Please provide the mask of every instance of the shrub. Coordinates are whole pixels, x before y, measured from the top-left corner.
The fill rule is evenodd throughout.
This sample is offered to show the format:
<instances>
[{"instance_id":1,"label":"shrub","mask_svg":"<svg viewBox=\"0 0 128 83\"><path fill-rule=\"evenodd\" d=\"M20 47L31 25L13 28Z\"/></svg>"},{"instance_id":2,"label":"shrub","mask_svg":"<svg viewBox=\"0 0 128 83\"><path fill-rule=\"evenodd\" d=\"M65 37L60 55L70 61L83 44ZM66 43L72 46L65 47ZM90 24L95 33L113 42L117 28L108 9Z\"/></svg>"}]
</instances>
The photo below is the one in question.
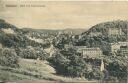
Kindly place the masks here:
<instances>
[{"instance_id":1,"label":"shrub","mask_svg":"<svg viewBox=\"0 0 128 83\"><path fill-rule=\"evenodd\" d=\"M55 56L54 56L49 60L56 70L58 74L61 74L73 77L80 77L84 76L86 65L85 67L86 64L83 58L79 57L75 50L74 51L71 47L71 49L67 50L69 51L63 50L62 49L60 53L56 53Z\"/></svg>"},{"instance_id":2,"label":"shrub","mask_svg":"<svg viewBox=\"0 0 128 83\"><path fill-rule=\"evenodd\" d=\"M99 68L94 68L92 73L93 79L103 79L104 77L104 73L102 71L101 72Z\"/></svg>"},{"instance_id":3,"label":"shrub","mask_svg":"<svg viewBox=\"0 0 128 83\"><path fill-rule=\"evenodd\" d=\"M118 56L114 57L114 55L113 55L109 57L105 57L105 63L107 64L105 64L107 71L108 69L109 75L110 76L117 77L118 79L122 79L126 77L127 76L128 66L128 59L126 57L122 56Z\"/></svg>"},{"instance_id":4,"label":"shrub","mask_svg":"<svg viewBox=\"0 0 128 83\"><path fill-rule=\"evenodd\" d=\"M38 49L36 49L32 47L30 48L22 49L21 47L18 51L18 56L19 56L26 59L35 59L40 58L41 60L45 60L49 57L48 52L47 54L44 50Z\"/></svg>"},{"instance_id":5,"label":"shrub","mask_svg":"<svg viewBox=\"0 0 128 83\"><path fill-rule=\"evenodd\" d=\"M23 58L30 59L36 59L37 57L34 49L20 49L20 51L19 56Z\"/></svg>"},{"instance_id":6,"label":"shrub","mask_svg":"<svg viewBox=\"0 0 128 83\"><path fill-rule=\"evenodd\" d=\"M0 70L0 83L5 83L10 80L10 74L9 73L4 71L4 72Z\"/></svg>"},{"instance_id":7,"label":"shrub","mask_svg":"<svg viewBox=\"0 0 128 83\"><path fill-rule=\"evenodd\" d=\"M5 66L14 67L18 67L18 64L19 58L16 53L14 49L4 48L2 49L0 49L0 65Z\"/></svg>"},{"instance_id":8,"label":"shrub","mask_svg":"<svg viewBox=\"0 0 128 83\"><path fill-rule=\"evenodd\" d=\"M70 48L67 50L62 50L54 54L54 56L52 56L49 60L50 62L56 70L58 74L60 74L72 77L83 77L91 79L102 79L104 77L104 73L102 71L101 72L99 67L97 67L97 68L93 66L96 66L92 64L88 62L87 62L80 56L79 55L74 49Z\"/></svg>"}]
</instances>

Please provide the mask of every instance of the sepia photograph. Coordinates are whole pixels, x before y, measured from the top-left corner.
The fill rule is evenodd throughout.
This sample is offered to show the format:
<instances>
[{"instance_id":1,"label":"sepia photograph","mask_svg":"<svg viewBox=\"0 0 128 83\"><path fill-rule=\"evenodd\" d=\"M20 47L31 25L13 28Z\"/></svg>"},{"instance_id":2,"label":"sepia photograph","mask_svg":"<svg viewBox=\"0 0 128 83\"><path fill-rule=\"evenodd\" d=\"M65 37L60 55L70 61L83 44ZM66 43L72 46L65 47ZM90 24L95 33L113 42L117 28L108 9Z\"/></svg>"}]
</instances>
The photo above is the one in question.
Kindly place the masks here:
<instances>
[{"instance_id":1,"label":"sepia photograph","mask_svg":"<svg viewBox=\"0 0 128 83\"><path fill-rule=\"evenodd\" d=\"M0 0L0 83L128 83L128 1L48 1L16 0L12 1L6 0Z\"/></svg>"}]
</instances>

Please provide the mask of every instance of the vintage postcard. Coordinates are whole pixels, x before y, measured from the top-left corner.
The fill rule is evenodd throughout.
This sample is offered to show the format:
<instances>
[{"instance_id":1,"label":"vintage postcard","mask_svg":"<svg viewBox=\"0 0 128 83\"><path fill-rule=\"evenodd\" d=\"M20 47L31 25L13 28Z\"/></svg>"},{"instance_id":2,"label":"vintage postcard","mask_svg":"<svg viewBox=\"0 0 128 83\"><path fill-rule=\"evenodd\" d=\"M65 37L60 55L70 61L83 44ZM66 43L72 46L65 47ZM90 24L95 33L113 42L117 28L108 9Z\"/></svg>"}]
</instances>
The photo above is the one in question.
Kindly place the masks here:
<instances>
[{"instance_id":1,"label":"vintage postcard","mask_svg":"<svg viewBox=\"0 0 128 83\"><path fill-rule=\"evenodd\" d=\"M124 1L49 1L17 0L0 0L0 83L93 83L91 82L98 83L128 83L128 2Z\"/></svg>"}]
</instances>

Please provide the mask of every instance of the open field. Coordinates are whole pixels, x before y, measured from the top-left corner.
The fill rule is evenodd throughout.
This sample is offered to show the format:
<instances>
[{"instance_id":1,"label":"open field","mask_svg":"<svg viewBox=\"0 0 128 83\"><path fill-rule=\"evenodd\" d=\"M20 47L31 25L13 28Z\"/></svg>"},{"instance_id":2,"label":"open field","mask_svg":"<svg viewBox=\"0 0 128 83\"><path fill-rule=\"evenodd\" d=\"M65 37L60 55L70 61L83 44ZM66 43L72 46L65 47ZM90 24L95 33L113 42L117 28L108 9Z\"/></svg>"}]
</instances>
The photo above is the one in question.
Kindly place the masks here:
<instances>
[{"instance_id":1,"label":"open field","mask_svg":"<svg viewBox=\"0 0 128 83\"><path fill-rule=\"evenodd\" d=\"M53 82L51 83L56 82L95 82L93 81L87 81L86 79L74 78L69 78L61 76L56 75L56 72L53 67L51 67L47 61L30 60L26 59L21 59L19 64L20 66L20 68L14 68L4 67L0 66L0 80L3 81L11 83L43 83L41 82L45 83L48 82L46 83Z\"/></svg>"}]
</instances>

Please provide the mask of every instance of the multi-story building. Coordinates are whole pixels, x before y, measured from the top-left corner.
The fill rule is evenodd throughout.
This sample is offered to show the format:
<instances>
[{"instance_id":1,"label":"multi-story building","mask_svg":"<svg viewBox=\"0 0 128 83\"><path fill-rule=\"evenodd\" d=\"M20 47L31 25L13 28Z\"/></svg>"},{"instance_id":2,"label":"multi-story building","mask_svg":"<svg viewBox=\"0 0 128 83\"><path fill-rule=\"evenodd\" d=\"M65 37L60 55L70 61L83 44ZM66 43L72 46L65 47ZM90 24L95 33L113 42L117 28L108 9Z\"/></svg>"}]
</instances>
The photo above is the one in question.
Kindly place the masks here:
<instances>
[{"instance_id":1,"label":"multi-story building","mask_svg":"<svg viewBox=\"0 0 128 83\"><path fill-rule=\"evenodd\" d=\"M109 47L110 52L115 53L113 52L117 52L120 48L120 44L118 43L111 43Z\"/></svg>"},{"instance_id":2,"label":"multi-story building","mask_svg":"<svg viewBox=\"0 0 128 83\"><path fill-rule=\"evenodd\" d=\"M85 47L87 46L74 46L77 50L77 52L81 53L83 49L87 48Z\"/></svg>"},{"instance_id":3,"label":"multi-story building","mask_svg":"<svg viewBox=\"0 0 128 83\"><path fill-rule=\"evenodd\" d=\"M82 51L81 52L83 56L83 58L89 57L87 58L94 58L99 57L103 55L102 52L103 51L99 48L84 48L80 50Z\"/></svg>"},{"instance_id":4,"label":"multi-story building","mask_svg":"<svg viewBox=\"0 0 128 83\"><path fill-rule=\"evenodd\" d=\"M121 45L119 46L128 46L128 41L124 42L117 42Z\"/></svg>"},{"instance_id":5,"label":"multi-story building","mask_svg":"<svg viewBox=\"0 0 128 83\"><path fill-rule=\"evenodd\" d=\"M128 42L120 42L116 43L111 43L110 46L110 51L113 52L117 52L121 47L122 46L128 46Z\"/></svg>"},{"instance_id":6,"label":"multi-story building","mask_svg":"<svg viewBox=\"0 0 128 83\"><path fill-rule=\"evenodd\" d=\"M90 57L88 58L93 58L98 57L103 55L102 52L103 51L99 48L88 48L85 46L79 46L67 45L66 43L65 48L67 49L71 47L72 47L77 50L77 52L81 53L83 57L83 58Z\"/></svg>"},{"instance_id":7,"label":"multi-story building","mask_svg":"<svg viewBox=\"0 0 128 83\"><path fill-rule=\"evenodd\" d=\"M120 52L124 54L122 55L128 55L128 46L121 46L120 48Z\"/></svg>"},{"instance_id":8,"label":"multi-story building","mask_svg":"<svg viewBox=\"0 0 128 83\"><path fill-rule=\"evenodd\" d=\"M90 35L90 37L102 35L102 33L100 32L91 32Z\"/></svg>"},{"instance_id":9,"label":"multi-story building","mask_svg":"<svg viewBox=\"0 0 128 83\"><path fill-rule=\"evenodd\" d=\"M108 31L108 36L113 36L111 35L117 36L122 35L122 29L120 28L109 28Z\"/></svg>"},{"instance_id":10,"label":"multi-story building","mask_svg":"<svg viewBox=\"0 0 128 83\"><path fill-rule=\"evenodd\" d=\"M74 46L71 44L65 44L64 47L67 51L69 48L73 48Z\"/></svg>"},{"instance_id":11,"label":"multi-story building","mask_svg":"<svg viewBox=\"0 0 128 83\"><path fill-rule=\"evenodd\" d=\"M14 30L10 29L12 28L3 29L5 28L1 29L4 33L9 34L15 34Z\"/></svg>"}]
</instances>

